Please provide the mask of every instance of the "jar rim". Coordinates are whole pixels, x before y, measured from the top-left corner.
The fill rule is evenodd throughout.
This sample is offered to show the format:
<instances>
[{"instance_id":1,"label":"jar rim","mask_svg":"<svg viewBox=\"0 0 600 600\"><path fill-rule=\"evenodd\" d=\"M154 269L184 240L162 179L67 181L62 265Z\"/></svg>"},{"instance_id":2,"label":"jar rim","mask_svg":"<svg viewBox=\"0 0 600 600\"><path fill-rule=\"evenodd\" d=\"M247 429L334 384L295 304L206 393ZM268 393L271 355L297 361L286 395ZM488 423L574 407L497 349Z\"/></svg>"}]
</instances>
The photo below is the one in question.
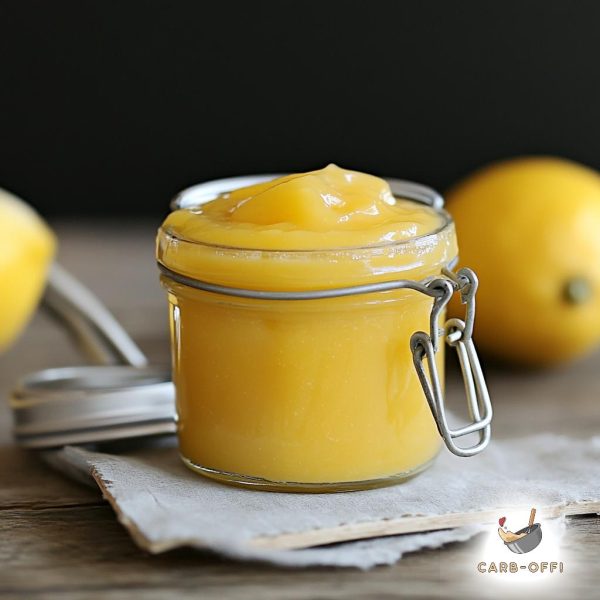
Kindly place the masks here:
<instances>
[{"instance_id":1,"label":"jar rim","mask_svg":"<svg viewBox=\"0 0 600 600\"><path fill-rule=\"evenodd\" d=\"M171 272L203 282L233 288L262 289L266 277L282 291L320 289L364 284L377 280L414 279L436 274L442 266L449 264L457 255L455 228L453 219L443 208L444 202L441 194L426 186L410 181L386 178L394 197L430 207L437 218L427 231L404 239L366 243L364 239L354 245L343 245L345 240L325 235L319 236L306 246L291 242L281 249L280 244L261 244L259 239L229 240L190 238L163 222L158 231L156 250L157 262ZM177 195L171 206L176 210L196 208L228 191L277 177L277 175L254 175L211 181L191 187ZM332 274L330 264L341 260L345 261L349 268ZM231 269L232 260L245 268Z\"/></svg>"},{"instance_id":2,"label":"jar rim","mask_svg":"<svg viewBox=\"0 0 600 600\"><path fill-rule=\"evenodd\" d=\"M225 251L260 253L269 256L285 255L290 254L296 255L305 254L309 255L313 254L349 252L349 251L360 252L387 250L398 248L405 248L411 245L418 245L445 232L449 228L455 224L449 213L442 208L431 207L442 219L440 225L428 232L401 240L397 240L359 246L324 246L313 248L264 248L248 246L239 246L219 244L188 238L176 233L169 228L159 227L159 233L171 239L204 248ZM413 200L394 195L395 198L419 203Z\"/></svg>"},{"instance_id":3,"label":"jar rim","mask_svg":"<svg viewBox=\"0 0 600 600\"><path fill-rule=\"evenodd\" d=\"M213 249L226 252L251 252L273 257L285 255L310 255L326 253L382 251L393 249L406 249L413 245L417 246L442 233L453 224L452 218L444 209L444 199L435 189L417 182L389 177L382 177L388 183L394 199L405 200L430 207L440 218L442 222L429 231L403 239L353 246L322 245L315 247L311 247L265 248L259 246L222 244L187 237L162 224L159 230L159 236L163 235L170 239L207 249ZM206 181L183 189L172 200L170 206L172 211L197 209L206 203L234 190L276 179L288 174L286 173L269 173L238 176Z\"/></svg>"}]
</instances>

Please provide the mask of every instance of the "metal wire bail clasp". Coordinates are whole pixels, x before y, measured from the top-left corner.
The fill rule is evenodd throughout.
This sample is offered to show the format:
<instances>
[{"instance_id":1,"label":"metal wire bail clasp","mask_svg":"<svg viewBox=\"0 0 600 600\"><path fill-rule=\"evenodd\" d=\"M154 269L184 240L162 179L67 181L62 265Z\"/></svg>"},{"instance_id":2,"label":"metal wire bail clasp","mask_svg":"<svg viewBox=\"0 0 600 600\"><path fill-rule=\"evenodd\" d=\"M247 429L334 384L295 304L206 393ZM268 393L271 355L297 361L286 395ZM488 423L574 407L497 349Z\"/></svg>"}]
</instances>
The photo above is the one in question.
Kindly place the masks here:
<instances>
[{"instance_id":1,"label":"metal wire bail clasp","mask_svg":"<svg viewBox=\"0 0 600 600\"><path fill-rule=\"evenodd\" d=\"M420 331L412 335L410 342L414 365L439 431L449 450L457 456L466 457L475 455L485 448L489 442L491 434L492 407L486 384L472 339L475 305L475 296L478 283L475 273L469 269L462 268L456 274L450 271L443 272L446 277L430 281L427 286L436 293L431 313L430 334ZM456 349L464 381L471 423L458 429L451 429L447 420L445 404L435 358L439 345L439 336L444 333L446 343ZM461 302L466 305L465 321L456 318L447 320L442 331L438 326L439 316L456 290L461 293ZM464 448L457 445L454 440L473 433L479 433L479 439L474 445ZM424 365L425 357L427 361L427 372Z\"/></svg>"}]
</instances>

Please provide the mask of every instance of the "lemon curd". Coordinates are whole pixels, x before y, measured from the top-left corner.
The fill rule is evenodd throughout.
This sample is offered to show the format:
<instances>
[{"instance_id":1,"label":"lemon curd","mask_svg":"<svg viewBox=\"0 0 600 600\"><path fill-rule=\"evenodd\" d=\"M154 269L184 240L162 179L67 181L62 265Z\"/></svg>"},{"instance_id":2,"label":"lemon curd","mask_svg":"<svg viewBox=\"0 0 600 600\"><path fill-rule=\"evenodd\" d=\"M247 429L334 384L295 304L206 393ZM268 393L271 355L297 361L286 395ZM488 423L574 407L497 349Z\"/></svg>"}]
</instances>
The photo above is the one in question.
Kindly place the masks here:
<instances>
[{"instance_id":1,"label":"lemon curd","mask_svg":"<svg viewBox=\"0 0 600 600\"><path fill-rule=\"evenodd\" d=\"M280 300L239 297L201 290L162 276L169 300L180 453L188 466L210 477L274 489L357 489L396 481L420 470L432 460L440 446L436 426L413 366L409 340L415 331L428 331L432 299L418 292L404 289L343 297L303 300ZM263 291L311 291L402 279L419 281L436 275L457 256L453 223L445 212L417 202L395 197L383 179L330 165L322 170L292 175L225 193L208 202L172 212L158 231L157 261L178 275L220 286ZM443 373L443 351L438 352L438 367Z\"/></svg>"}]
</instances>

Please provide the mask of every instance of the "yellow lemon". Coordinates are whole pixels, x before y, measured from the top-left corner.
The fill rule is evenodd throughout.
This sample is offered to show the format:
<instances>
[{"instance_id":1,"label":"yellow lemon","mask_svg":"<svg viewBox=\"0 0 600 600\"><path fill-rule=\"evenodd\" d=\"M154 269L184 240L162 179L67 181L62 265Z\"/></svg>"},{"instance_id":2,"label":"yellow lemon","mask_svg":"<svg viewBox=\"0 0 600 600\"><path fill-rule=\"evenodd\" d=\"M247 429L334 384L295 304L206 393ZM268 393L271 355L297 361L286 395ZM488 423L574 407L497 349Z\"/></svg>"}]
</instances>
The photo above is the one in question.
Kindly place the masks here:
<instances>
[{"instance_id":1,"label":"yellow lemon","mask_svg":"<svg viewBox=\"0 0 600 600\"><path fill-rule=\"evenodd\" d=\"M474 339L481 349L510 362L535 366L553 365L586 353L600 343L600 176L596 171L570 161L548 157L525 157L500 162L483 168L460 183L449 192L447 206L456 221L461 265L473 268L479 277ZM455 314L461 310L455 303L450 310Z\"/></svg>"},{"instance_id":2,"label":"yellow lemon","mask_svg":"<svg viewBox=\"0 0 600 600\"><path fill-rule=\"evenodd\" d=\"M54 254L56 244L54 235L45 223L32 208L12 194L0 189L0 350L4 349L16 338L34 311L44 288L48 268Z\"/></svg>"}]
</instances>

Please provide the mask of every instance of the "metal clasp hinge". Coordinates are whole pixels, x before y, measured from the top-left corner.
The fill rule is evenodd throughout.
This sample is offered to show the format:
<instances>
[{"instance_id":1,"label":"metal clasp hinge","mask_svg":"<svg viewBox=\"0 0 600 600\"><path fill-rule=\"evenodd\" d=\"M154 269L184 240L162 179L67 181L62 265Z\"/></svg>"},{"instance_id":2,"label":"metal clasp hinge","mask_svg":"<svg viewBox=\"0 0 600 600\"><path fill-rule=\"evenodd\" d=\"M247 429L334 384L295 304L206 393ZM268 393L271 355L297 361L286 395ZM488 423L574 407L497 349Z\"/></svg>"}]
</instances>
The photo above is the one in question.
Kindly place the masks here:
<instances>
[{"instance_id":1,"label":"metal clasp hinge","mask_svg":"<svg viewBox=\"0 0 600 600\"><path fill-rule=\"evenodd\" d=\"M456 455L462 457L474 456L488 445L491 435L492 406L486 384L472 338L475 307L475 296L478 283L476 275L469 269L464 268L455 273L448 270L444 271L445 278L441 278L430 281L427 286L436 293L431 313L430 334L420 331L412 335L410 342L414 365L440 434L449 450ZM456 349L464 382L471 424L452 430L448 424L445 407L445 402L435 359L439 346L439 337L443 334L447 344ZM456 291L460 292L462 303L466 305L465 320L455 318L447 320L442 331L438 326L439 317ZM454 440L473 433L479 433L479 439L473 446L459 447ZM427 371L423 360L427 358Z\"/></svg>"}]
</instances>

